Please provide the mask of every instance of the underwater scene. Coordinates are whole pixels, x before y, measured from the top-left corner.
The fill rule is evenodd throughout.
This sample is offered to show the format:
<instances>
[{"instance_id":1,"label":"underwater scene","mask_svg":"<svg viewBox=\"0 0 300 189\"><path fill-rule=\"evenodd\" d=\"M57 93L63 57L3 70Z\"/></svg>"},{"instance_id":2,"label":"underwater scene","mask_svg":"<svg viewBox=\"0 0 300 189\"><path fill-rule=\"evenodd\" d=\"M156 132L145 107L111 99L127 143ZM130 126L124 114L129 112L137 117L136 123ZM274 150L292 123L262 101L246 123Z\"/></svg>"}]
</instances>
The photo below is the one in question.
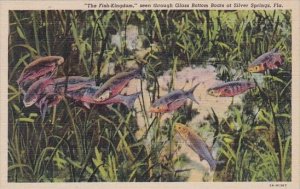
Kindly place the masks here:
<instances>
[{"instance_id":1,"label":"underwater scene","mask_svg":"<svg viewBox=\"0 0 300 189\"><path fill-rule=\"evenodd\" d=\"M292 133L291 106L292 62L291 49L291 10L148 10L143 11L89 10L46 10L24 11L9 11L8 65L8 182L230 182L250 182L291 181L291 137Z\"/></svg>"}]
</instances>

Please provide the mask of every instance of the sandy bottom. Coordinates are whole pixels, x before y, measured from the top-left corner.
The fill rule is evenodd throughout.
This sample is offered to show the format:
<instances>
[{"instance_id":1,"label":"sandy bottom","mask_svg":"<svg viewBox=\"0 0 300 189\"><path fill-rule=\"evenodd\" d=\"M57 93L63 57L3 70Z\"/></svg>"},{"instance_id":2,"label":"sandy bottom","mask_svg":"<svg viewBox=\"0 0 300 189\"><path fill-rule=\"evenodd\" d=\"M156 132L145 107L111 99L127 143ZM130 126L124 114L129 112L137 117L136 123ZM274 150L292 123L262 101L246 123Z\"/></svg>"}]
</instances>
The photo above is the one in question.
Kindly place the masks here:
<instances>
[{"instance_id":1,"label":"sandy bottom","mask_svg":"<svg viewBox=\"0 0 300 189\"><path fill-rule=\"evenodd\" d=\"M179 89L188 90L197 84L201 83L194 92L194 95L199 104L193 103L192 108L199 113L189 122L187 124L197 131L199 131L200 124L204 122L204 118L208 116L212 112L211 108L213 108L219 119L223 118L229 106L232 102L232 98L220 97L215 97L211 96L206 93L207 89L223 82L217 79L215 69L212 65L205 68L199 67L193 68L187 67L176 73L174 83L174 88ZM213 173L210 172L208 163L204 160L200 162L199 156L181 141L180 146L181 146L176 153L178 156L185 154L189 161L184 168L191 168L190 175L188 181L211 181ZM140 95L139 100L136 101L134 106L137 111L137 122L139 129L136 133L136 136L139 140L144 134L146 129L145 114L142 110L141 101L142 99ZM167 71L161 76L157 78L160 86L160 95L162 96L167 94L168 85L171 80L171 71ZM134 79L129 83L128 87L122 93L131 94L140 91L140 80ZM146 112L148 112L150 105L150 95L146 89L146 81L142 81L143 89L143 93ZM211 134L201 133L201 137L204 137L208 146L212 145L213 138ZM161 125L163 125L166 119L172 117L172 113L165 113L161 118ZM149 143L152 136L152 132L149 132L145 140L145 144ZM234 103L239 103L242 99L239 97L234 97ZM155 118L148 113L149 123ZM214 156L216 153L216 146L211 150ZM192 101L188 99L188 103L192 103Z\"/></svg>"}]
</instances>

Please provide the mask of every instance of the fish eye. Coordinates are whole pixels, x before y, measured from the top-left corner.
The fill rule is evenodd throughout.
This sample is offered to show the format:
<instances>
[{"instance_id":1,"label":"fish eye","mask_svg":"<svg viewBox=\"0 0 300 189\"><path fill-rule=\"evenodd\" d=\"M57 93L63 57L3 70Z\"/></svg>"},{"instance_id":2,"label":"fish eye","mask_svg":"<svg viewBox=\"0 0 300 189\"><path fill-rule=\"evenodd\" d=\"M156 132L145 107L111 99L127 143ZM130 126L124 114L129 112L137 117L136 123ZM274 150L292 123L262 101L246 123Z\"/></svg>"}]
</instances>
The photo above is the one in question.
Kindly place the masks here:
<instances>
[{"instance_id":1,"label":"fish eye","mask_svg":"<svg viewBox=\"0 0 300 189\"><path fill-rule=\"evenodd\" d=\"M217 93L213 90L211 90L210 93L211 95L215 95Z\"/></svg>"},{"instance_id":2,"label":"fish eye","mask_svg":"<svg viewBox=\"0 0 300 189\"><path fill-rule=\"evenodd\" d=\"M29 106L30 106L36 102L37 100L37 96L30 96L28 97L29 96L25 97L23 101L26 107Z\"/></svg>"}]
</instances>

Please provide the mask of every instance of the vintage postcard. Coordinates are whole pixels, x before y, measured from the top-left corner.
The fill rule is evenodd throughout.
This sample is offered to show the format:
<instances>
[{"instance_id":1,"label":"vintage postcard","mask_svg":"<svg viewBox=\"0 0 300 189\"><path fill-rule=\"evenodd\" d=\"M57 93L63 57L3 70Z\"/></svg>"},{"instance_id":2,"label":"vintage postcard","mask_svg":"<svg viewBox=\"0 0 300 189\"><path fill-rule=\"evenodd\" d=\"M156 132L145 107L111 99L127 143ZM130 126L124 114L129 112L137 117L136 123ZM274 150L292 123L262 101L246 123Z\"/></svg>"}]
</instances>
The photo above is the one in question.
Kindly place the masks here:
<instances>
[{"instance_id":1,"label":"vintage postcard","mask_svg":"<svg viewBox=\"0 0 300 189\"><path fill-rule=\"evenodd\" d=\"M1 155L0 188L63 188L67 187L74 188L203 188L299 188L299 123L300 80L299 51L300 3L296 1L69 1L5 1L1 2L1 110Z\"/></svg>"}]
</instances>

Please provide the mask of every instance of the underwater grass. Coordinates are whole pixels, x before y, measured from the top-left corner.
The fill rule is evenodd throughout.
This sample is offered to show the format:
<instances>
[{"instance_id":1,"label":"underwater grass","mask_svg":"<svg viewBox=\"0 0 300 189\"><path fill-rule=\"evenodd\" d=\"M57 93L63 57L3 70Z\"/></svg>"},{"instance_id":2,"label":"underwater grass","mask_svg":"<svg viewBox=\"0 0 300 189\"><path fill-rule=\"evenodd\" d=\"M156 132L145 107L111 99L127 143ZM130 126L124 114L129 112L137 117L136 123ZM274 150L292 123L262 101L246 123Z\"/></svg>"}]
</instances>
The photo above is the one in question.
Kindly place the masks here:
<instances>
[{"instance_id":1,"label":"underwater grass","mask_svg":"<svg viewBox=\"0 0 300 189\"><path fill-rule=\"evenodd\" d=\"M188 106L177 112L162 126L159 115L147 115L145 105L145 98L150 98L151 102L160 97L159 84L157 78L167 70L171 70L172 82L168 89L172 91L174 87L176 72L187 66L200 66L213 65L217 70L219 79L226 81L242 78L257 77L246 72L247 65L261 54L275 47L280 49L286 58L284 66L276 72L267 73L257 88L252 90L244 96L242 105L232 104L228 109L226 118L218 118L213 109L207 119L209 130L215 133L214 143L219 143L217 158L226 162L219 166L214 176L215 181L291 181L291 27L289 11L204 11L200 10L184 11L168 10L170 11L10 11L8 107L9 112L8 165L8 182L81 182L124 181L129 182L152 181L187 181L190 170L180 167L187 160L173 155L176 145L173 128L175 122L187 123L192 118L185 113L190 111ZM105 107L95 107L88 112L67 99L56 107L51 108L50 112L43 122L36 108L27 108L23 106L21 93L18 89L16 81L23 68L37 56L62 55L66 61L63 67L59 69L58 75L78 75L95 77L98 83L107 79L109 74L101 72L113 61L120 70L124 70L126 61L136 58L126 48L126 38L122 40L120 51L109 43L108 37L125 29L130 24L137 25L149 44L156 42L161 49L144 57L147 84L150 94L142 93L138 100L142 108L146 131L142 138L136 138L135 133L138 129L137 122L137 112L128 110L121 105L116 105ZM139 82L142 89L144 82ZM144 140L149 141L145 145ZM160 158L164 155L165 159Z\"/></svg>"}]
</instances>

